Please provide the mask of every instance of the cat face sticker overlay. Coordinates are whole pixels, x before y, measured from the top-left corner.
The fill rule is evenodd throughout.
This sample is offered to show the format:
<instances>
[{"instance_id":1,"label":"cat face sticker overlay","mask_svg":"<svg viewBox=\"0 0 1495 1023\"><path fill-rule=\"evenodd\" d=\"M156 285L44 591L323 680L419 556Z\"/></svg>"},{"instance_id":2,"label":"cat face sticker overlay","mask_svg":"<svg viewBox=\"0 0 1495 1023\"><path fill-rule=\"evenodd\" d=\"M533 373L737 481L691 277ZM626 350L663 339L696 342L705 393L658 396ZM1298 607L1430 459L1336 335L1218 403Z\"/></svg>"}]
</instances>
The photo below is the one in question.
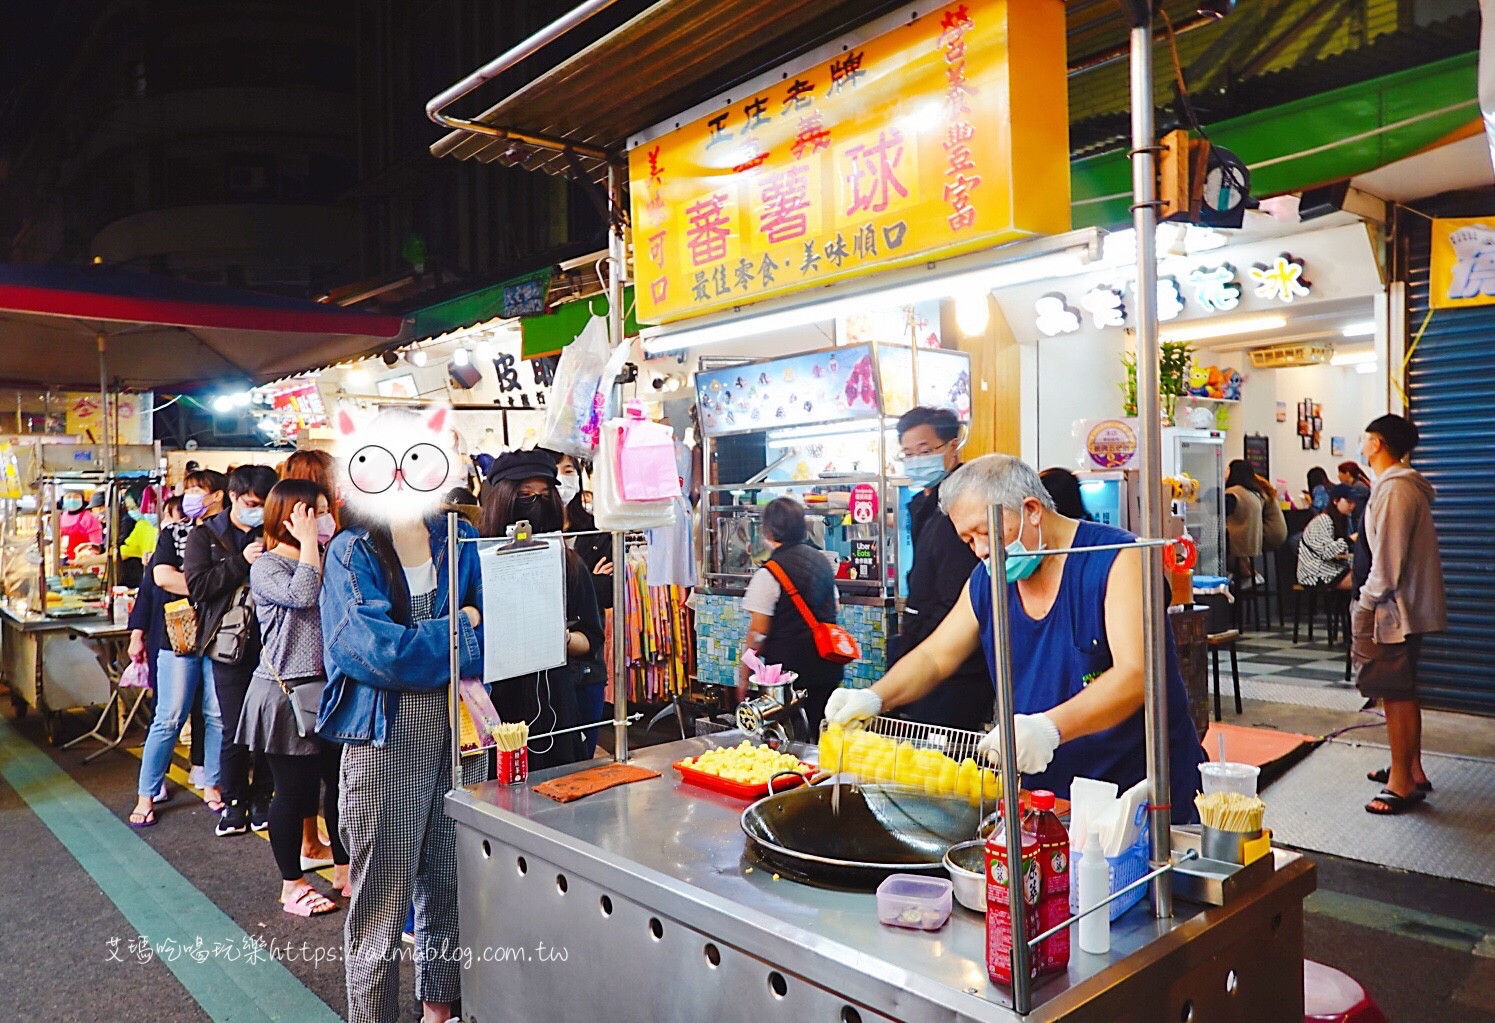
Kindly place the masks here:
<instances>
[{"instance_id":1,"label":"cat face sticker overlay","mask_svg":"<svg viewBox=\"0 0 1495 1023\"><path fill-rule=\"evenodd\" d=\"M346 407L339 410L335 418L338 436L337 452L346 503L357 513L390 522L421 518L433 512L445 491L460 482L459 458L449 424L449 408L439 407L425 410L387 409L365 419Z\"/></svg>"}]
</instances>

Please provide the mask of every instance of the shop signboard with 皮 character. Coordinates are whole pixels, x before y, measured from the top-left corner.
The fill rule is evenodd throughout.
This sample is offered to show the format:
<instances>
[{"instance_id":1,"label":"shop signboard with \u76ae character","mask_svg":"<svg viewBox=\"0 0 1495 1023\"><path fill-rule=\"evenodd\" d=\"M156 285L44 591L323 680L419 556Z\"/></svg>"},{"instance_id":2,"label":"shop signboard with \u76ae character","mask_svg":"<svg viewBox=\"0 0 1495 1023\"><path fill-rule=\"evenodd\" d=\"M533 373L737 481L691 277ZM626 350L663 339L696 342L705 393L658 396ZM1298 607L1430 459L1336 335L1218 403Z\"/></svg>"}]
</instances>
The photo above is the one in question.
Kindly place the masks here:
<instances>
[{"instance_id":1,"label":"shop signboard with \u76ae character","mask_svg":"<svg viewBox=\"0 0 1495 1023\"><path fill-rule=\"evenodd\" d=\"M1064 7L1048 0L970 0L938 8L872 38L845 37L830 58L807 66L787 65L759 80L760 87L737 90L631 140L629 166L640 321L665 323L900 266L975 251L1033 235L1062 233L1070 226Z\"/></svg>"}]
</instances>

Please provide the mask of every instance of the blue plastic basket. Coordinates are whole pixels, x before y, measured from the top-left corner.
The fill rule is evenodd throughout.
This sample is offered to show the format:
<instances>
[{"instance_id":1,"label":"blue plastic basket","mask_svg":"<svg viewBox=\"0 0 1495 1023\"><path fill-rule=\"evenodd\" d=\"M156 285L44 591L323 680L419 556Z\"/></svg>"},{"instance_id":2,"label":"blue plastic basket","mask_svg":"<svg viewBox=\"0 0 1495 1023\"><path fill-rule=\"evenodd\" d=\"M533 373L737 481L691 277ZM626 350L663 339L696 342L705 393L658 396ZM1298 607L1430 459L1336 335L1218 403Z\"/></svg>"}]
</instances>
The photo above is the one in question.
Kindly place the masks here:
<instances>
[{"instance_id":1,"label":"blue plastic basket","mask_svg":"<svg viewBox=\"0 0 1495 1023\"><path fill-rule=\"evenodd\" d=\"M1107 857L1109 880L1109 890L1112 894L1125 887L1136 882L1148 873L1150 848L1149 835L1150 824L1144 823L1140 836L1134 845L1117 857ZM1108 907L1110 919L1115 920L1140 901L1148 891L1148 886L1140 886L1121 898L1110 903ZM1083 857L1079 850L1073 850L1071 855L1070 914L1078 913L1079 907L1078 866ZM1138 812L1146 814L1145 804Z\"/></svg>"}]
</instances>

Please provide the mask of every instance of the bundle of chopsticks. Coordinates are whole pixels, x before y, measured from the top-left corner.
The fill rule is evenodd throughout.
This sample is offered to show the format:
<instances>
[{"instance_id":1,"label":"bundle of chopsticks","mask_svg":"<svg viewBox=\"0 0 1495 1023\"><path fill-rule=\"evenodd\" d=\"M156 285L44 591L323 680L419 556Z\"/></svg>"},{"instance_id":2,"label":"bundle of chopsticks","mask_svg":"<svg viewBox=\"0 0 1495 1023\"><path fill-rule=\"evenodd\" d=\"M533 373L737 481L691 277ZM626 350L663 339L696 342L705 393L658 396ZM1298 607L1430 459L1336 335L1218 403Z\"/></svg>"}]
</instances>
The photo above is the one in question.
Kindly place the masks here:
<instances>
[{"instance_id":1,"label":"bundle of chopsticks","mask_svg":"<svg viewBox=\"0 0 1495 1023\"><path fill-rule=\"evenodd\" d=\"M496 743L498 750L502 752L516 751L524 748L528 741L528 724L521 722L519 723L501 723L491 728L491 734Z\"/></svg>"},{"instance_id":2,"label":"bundle of chopsticks","mask_svg":"<svg viewBox=\"0 0 1495 1023\"><path fill-rule=\"evenodd\" d=\"M1262 830L1265 803L1258 796L1249 796L1236 792L1216 792L1205 795L1196 795L1195 802L1203 825L1221 831L1249 834Z\"/></svg>"}]
</instances>

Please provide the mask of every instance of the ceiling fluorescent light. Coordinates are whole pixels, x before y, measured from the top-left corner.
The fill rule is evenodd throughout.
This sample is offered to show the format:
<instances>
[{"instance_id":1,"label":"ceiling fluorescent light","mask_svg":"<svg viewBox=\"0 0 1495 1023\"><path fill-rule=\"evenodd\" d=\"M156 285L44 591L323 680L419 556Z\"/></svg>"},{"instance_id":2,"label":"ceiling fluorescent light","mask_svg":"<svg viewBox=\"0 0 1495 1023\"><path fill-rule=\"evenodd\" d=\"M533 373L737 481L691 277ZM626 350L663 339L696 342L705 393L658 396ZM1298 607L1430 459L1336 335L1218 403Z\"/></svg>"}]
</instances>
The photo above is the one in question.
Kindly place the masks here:
<instances>
[{"instance_id":1,"label":"ceiling fluorescent light","mask_svg":"<svg viewBox=\"0 0 1495 1023\"><path fill-rule=\"evenodd\" d=\"M1347 324L1341 332L1343 337L1352 338L1370 336L1376 334L1376 324L1373 320Z\"/></svg>"},{"instance_id":2,"label":"ceiling fluorescent light","mask_svg":"<svg viewBox=\"0 0 1495 1023\"><path fill-rule=\"evenodd\" d=\"M1358 374L1367 375L1375 373L1378 368L1375 362L1362 363L1355 366L1355 369Z\"/></svg>"},{"instance_id":3,"label":"ceiling fluorescent light","mask_svg":"<svg viewBox=\"0 0 1495 1023\"><path fill-rule=\"evenodd\" d=\"M1353 366L1374 365L1376 361L1376 351L1372 348L1364 348L1362 349L1344 350L1336 352L1330 360L1330 365L1341 367Z\"/></svg>"},{"instance_id":4,"label":"ceiling fluorescent light","mask_svg":"<svg viewBox=\"0 0 1495 1023\"><path fill-rule=\"evenodd\" d=\"M1083 272L1089 265L1083 249L1068 249L979 269L922 279L903 284L799 304L795 306L680 327L672 330L665 326L643 334L645 355L654 356L831 320L853 312L865 312L869 308L892 307L945 298L960 294L1034 282Z\"/></svg>"},{"instance_id":5,"label":"ceiling fluorescent light","mask_svg":"<svg viewBox=\"0 0 1495 1023\"><path fill-rule=\"evenodd\" d=\"M1160 331L1161 340L1183 342L1196 342L1251 333L1265 333L1283 329L1287 324L1287 318L1279 315L1264 315L1230 320L1208 320L1168 326Z\"/></svg>"}]
</instances>

